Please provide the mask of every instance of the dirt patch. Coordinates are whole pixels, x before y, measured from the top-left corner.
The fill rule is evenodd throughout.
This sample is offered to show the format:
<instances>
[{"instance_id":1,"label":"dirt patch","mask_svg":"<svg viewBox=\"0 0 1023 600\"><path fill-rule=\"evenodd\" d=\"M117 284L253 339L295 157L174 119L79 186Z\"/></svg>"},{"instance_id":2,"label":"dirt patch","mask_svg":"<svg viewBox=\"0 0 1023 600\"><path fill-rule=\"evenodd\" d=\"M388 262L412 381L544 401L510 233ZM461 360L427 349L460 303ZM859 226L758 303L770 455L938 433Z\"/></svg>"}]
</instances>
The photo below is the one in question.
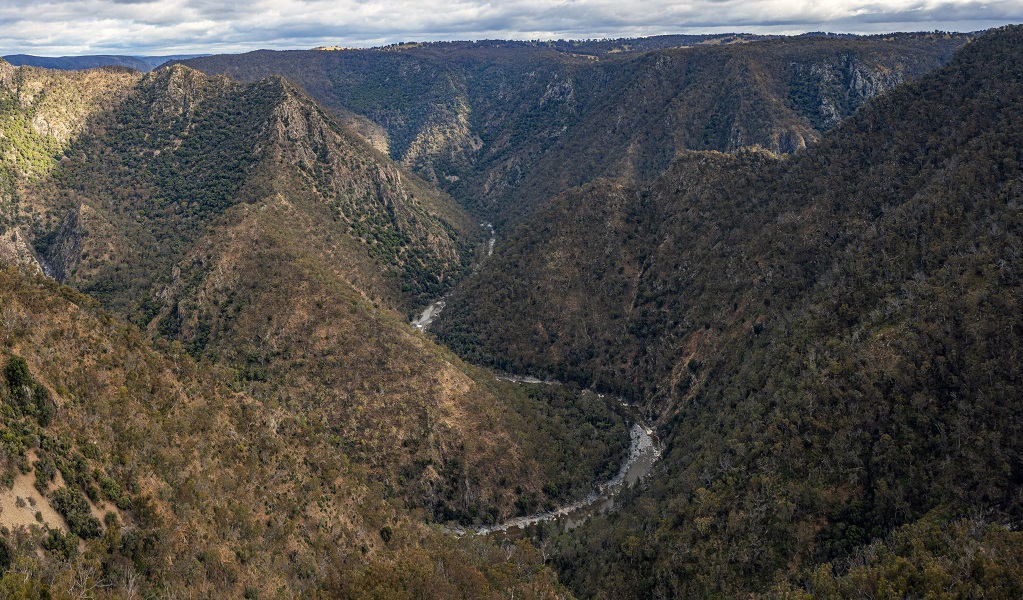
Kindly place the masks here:
<instances>
[{"instance_id":1,"label":"dirt patch","mask_svg":"<svg viewBox=\"0 0 1023 600\"><path fill-rule=\"evenodd\" d=\"M62 516L54 510L48 499L42 496L35 487L36 476L34 471L24 475L19 475L15 478L13 488L0 490L0 524L12 529L21 526L28 527L32 525L45 526L51 529L67 530L67 526ZM36 459L35 453L29 453L29 461L31 465Z\"/></svg>"},{"instance_id":2,"label":"dirt patch","mask_svg":"<svg viewBox=\"0 0 1023 600\"><path fill-rule=\"evenodd\" d=\"M35 525L66 531L68 528L65 520L53 507L48 498L39 492L35 486L37 479L34 471L28 474L18 475L11 489L0 489L0 525L12 528ZM103 522L106 512L115 512L119 520L123 517L116 506L108 502L95 503L87 499L92 516ZM59 471L54 481L48 485L48 492L66 486L62 476ZM38 458L33 450L28 453L29 464L34 464Z\"/></svg>"}]
</instances>

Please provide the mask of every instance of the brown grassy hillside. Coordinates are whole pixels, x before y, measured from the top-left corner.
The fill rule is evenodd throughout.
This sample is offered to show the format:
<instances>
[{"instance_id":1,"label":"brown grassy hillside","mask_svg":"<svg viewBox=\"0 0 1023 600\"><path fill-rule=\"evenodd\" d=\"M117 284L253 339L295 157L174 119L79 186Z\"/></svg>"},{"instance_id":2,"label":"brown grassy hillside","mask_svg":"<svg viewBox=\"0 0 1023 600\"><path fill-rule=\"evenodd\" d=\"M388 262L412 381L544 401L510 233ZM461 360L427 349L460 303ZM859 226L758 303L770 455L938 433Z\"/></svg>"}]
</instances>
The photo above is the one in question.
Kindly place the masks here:
<instances>
[{"instance_id":1,"label":"brown grassy hillside","mask_svg":"<svg viewBox=\"0 0 1023 600\"><path fill-rule=\"evenodd\" d=\"M331 435L326 423L229 389L221 372L200 367L175 343L153 348L138 329L119 323L88 297L39 276L4 267L0 272L0 445L5 483L28 472L49 489L47 502L61 511L74 534L38 526L0 528L0 589L5 597L76 597L123 598L190 593L210 597L287 596L362 597L369 593L411 597L559 597L563 593L528 545L503 549L485 540L455 538L426 526L386 496L381 484L368 481L364 470ZM90 518L89 504L108 509Z\"/></svg>"}]
</instances>

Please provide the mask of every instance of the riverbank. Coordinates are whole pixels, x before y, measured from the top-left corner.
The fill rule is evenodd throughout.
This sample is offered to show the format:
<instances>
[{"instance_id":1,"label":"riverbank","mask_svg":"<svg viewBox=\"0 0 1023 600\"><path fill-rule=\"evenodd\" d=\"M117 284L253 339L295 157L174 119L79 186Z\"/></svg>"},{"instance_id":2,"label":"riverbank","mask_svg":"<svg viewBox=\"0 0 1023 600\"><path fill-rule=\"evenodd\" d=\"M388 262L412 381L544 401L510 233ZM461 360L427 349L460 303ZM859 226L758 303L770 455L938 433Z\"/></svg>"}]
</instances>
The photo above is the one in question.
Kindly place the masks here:
<instances>
[{"instance_id":1,"label":"riverbank","mask_svg":"<svg viewBox=\"0 0 1023 600\"><path fill-rule=\"evenodd\" d=\"M557 521L563 524L565 530L579 526L590 516L611 511L615 508L615 497L628 486L634 486L648 476L654 464L661 455L661 449L656 439L654 430L644 424L635 422L630 431L630 447L628 455L613 478L600 484L585 497L551 510L514 518L497 524L472 527L448 526L448 530L457 535L472 533L479 535L487 535L496 533L511 534L519 533L526 528L539 523ZM512 379L505 377L498 377L514 381L533 379L523 377ZM537 381L539 383L557 383Z\"/></svg>"}]
</instances>

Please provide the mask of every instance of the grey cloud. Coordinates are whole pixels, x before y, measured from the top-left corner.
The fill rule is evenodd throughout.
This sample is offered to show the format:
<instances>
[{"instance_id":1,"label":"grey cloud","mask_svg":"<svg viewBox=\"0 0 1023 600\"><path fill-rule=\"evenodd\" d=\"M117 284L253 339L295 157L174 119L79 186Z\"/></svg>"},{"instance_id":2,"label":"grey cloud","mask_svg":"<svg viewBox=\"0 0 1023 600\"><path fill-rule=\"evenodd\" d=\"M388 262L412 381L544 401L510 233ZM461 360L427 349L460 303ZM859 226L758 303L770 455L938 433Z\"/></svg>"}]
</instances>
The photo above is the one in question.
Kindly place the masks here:
<instances>
[{"instance_id":1,"label":"grey cloud","mask_svg":"<svg viewBox=\"0 0 1023 600\"><path fill-rule=\"evenodd\" d=\"M30 2L21 0L0 0L0 53L30 52L41 54L208 52L243 51L263 47L287 48L308 47L325 43L368 45L413 39L548 38L622 37L703 31L739 31L781 33L821 30L873 33L878 31L943 29L972 30L1023 20L1023 0L922 0L911 3L895 0L793 2L789 0L697 0L683 3L676 0L577 0L573 1L513 0L502 2L463 0L263 0L243 4L209 0L83 0Z\"/></svg>"}]
</instances>

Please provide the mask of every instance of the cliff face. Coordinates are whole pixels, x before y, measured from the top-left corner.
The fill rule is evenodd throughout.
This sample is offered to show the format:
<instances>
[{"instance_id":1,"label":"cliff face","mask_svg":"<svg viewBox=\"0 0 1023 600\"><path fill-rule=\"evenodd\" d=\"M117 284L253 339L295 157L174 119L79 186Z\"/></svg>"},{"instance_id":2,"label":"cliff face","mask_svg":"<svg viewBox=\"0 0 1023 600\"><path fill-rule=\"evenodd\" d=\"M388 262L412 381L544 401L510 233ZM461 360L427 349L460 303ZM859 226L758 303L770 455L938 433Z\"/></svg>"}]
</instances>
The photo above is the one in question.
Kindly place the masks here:
<instances>
[{"instance_id":1,"label":"cliff face","mask_svg":"<svg viewBox=\"0 0 1023 600\"><path fill-rule=\"evenodd\" d=\"M0 85L8 86L10 84L15 72L15 67L3 59L0 59Z\"/></svg>"},{"instance_id":2,"label":"cliff face","mask_svg":"<svg viewBox=\"0 0 1023 600\"><path fill-rule=\"evenodd\" d=\"M448 165L469 165L476 161L484 143L472 126L472 108L467 97L459 94L453 100L452 106L437 111L430 120L423 125L409 145L402 158L403 163L428 180L439 185L449 185L457 182L459 178Z\"/></svg>"},{"instance_id":3,"label":"cliff face","mask_svg":"<svg viewBox=\"0 0 1023 600\"><path fill-rule=\"evenodd\" d=\"M88 213L91 209L84 205L80 205L67 214L56 233L55 237L47 250L45 258L46 272L60 282L66 282L75 272L82 259L83 239L85 235L84 218L83 213Z\"/></svg>"},{"instance_id":4,"label":"cliff face","mask_svg":"<svg viewBox=\"0 0 1023 600\"><path fill-rule=\"evenodd\" d=\"M792 64L792 77L789 83L789 101L801 109L816 130L826 131L834 127L866 102L897 86L912 77L911 70L903 63L883 64L876 61L863 60L851 54L839 57L834 62L796 62Z\"/></svg>"}]
</instances>

